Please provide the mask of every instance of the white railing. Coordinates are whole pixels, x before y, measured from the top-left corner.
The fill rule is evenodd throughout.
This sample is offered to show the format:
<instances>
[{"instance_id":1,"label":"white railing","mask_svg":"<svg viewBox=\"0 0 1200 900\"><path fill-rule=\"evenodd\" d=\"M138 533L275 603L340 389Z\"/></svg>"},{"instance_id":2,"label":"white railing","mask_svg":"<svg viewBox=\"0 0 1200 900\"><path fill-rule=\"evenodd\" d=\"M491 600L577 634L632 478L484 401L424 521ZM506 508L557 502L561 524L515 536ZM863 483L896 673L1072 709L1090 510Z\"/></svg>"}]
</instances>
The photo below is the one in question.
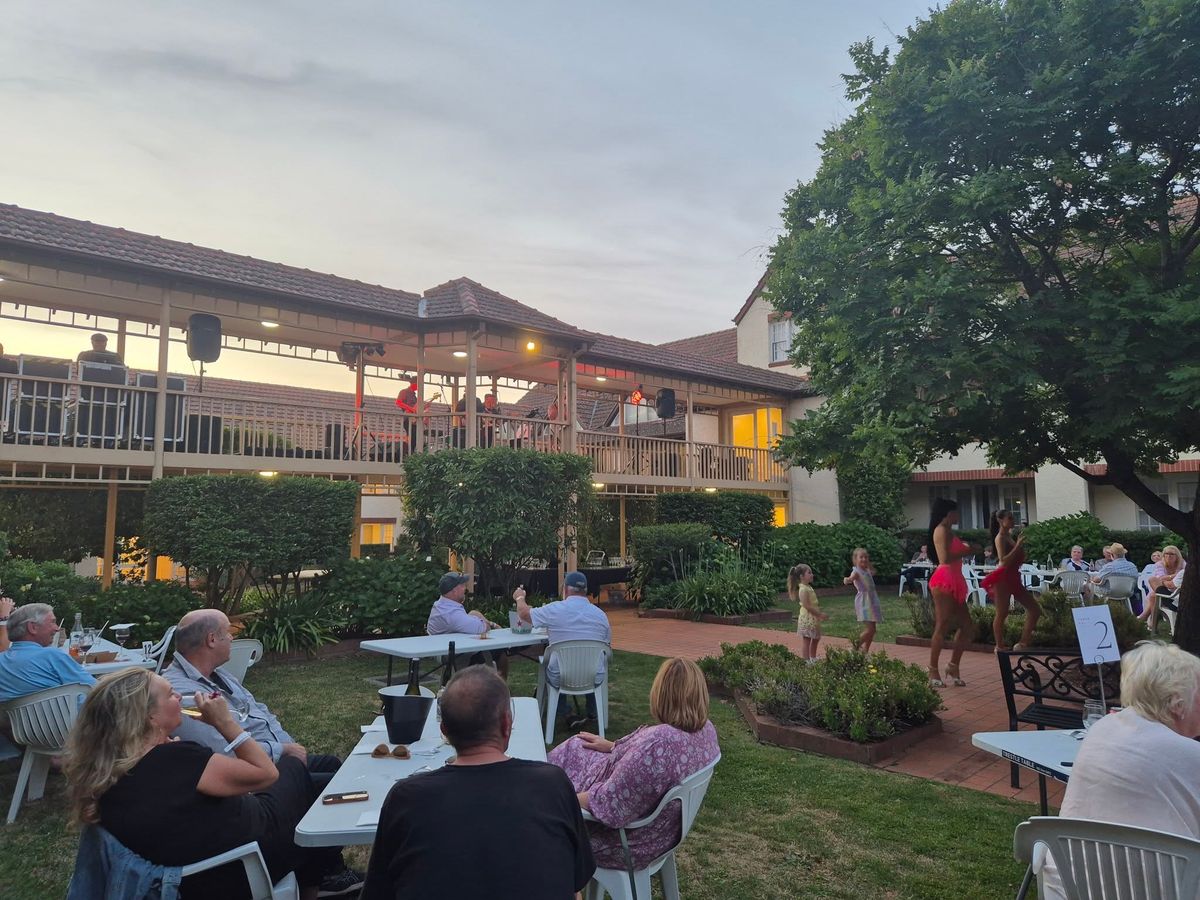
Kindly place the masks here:
<instances>
[{"instance_id":1,"label":"white railing","mask_svg":"<svg viewBox=\"0 0 1200 900\"><path fill-rule=\"evenodd\" d=\"M577 450L592 459L594 476L627 475L660 479L787 484L787 468L775 460L770 450L705 443L587 431L580 433Z\"/></svg>"}]
</instances>

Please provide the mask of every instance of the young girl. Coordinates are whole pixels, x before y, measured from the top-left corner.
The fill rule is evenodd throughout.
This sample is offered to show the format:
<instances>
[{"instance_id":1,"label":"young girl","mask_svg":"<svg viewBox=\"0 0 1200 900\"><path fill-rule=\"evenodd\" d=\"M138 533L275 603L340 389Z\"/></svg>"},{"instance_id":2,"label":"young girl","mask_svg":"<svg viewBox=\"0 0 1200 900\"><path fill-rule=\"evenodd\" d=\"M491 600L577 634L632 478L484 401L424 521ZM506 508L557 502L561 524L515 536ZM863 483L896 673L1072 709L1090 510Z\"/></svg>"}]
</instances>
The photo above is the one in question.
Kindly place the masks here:
<instances>
[{"instance_id":1,"label":"young girl","mask_svg":"<svg viewBox=\"0 0 1200 900\"><path fill-rule=\"evenodd\" d=\"M800 657L813 662L817 659L817 648L821 635L820 622L828 619L829 615L820 611L818 598L811 586L813 575L811 568L805 564L799 564L789 569L788 580L788 591L790 598L800 604L797 622L797 633L801 638Z\"/></svg>"},{"instance_id":2,"label":"young girl","mask_svg":"<svg viewBox=\"0 0 1200 900\"><path fill-rule=\"evenodd\" d=\"M871 564L868 551L861 547L854 550L852 556L853 569L850 575L842 580L845 585L854 584L856 588L855 607L857 620L866 624L858 639L860 650L868 653L876 631L877 624L883 620L879 597L873 580L874 570Z\"/></svg>"},{"instance_id":3,"label":"young girl","mask_svg":"<svg viewBox=\"0 0 1200 900\"><path fill-rule=\"evenodd\" d=\"M1020 567L1025 562L1024 538L1023 534L1014 541L1011 534L1015 521L1013 513L1008 510L1001 510L993 514L990 530L999 563L999 567L983 579L981 584L988 593L996 608L993 626L996 652L1004 650L1004 630L1010 607L1010 600L1015 598L1026 610L1025 622L1022 634L1014 649L1021 650L1030 644L1035 625L1041 613L1040 605L1024 585L1021 578Z\"/></svg>"}]
</instances>

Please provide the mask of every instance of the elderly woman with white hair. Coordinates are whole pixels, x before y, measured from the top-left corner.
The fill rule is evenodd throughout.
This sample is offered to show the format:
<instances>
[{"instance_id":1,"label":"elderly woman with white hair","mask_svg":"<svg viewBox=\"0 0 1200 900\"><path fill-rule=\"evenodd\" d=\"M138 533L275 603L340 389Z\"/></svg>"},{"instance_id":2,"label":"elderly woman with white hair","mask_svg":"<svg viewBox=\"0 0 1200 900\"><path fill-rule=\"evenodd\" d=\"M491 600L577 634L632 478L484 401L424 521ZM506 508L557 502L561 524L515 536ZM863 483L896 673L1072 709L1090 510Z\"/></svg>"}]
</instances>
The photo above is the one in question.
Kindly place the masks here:
<instances>
[{"instance_id":1,"label":"elderly woman with white hair","mask_svg":"<svg viewBox=\"0 0 1200 900\"><path fill-rule=\"evenodd\" d=\"M1144 641L1121 657L1121 711L1107 715L1089 729L1079 749L1059 814L1064 817L1098 820L1159 830L1200 840L1200 744L1193 739L1200 735L1200 659L1174 645ZM1053 861L1048 860L1043 872L1044 898L1064 897Z\"/></svg>"}]
</instances>

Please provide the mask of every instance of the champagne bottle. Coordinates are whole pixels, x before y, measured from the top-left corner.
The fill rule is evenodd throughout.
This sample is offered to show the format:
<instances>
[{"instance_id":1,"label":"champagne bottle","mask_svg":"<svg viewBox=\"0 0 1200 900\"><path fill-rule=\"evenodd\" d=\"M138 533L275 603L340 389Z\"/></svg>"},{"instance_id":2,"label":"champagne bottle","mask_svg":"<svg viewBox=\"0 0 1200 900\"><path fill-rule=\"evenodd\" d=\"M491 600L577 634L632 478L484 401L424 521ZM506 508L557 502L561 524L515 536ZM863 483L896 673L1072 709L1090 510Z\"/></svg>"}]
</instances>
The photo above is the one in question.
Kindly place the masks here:
<instances>
[{"instance_id":1,"label":"champagne bottle","mask_svg":"<svg viewBox=\"0 0 1200 900\"><path fill-rule=\"evenodd\" d=\"M406 696L420 696L419 673L419 659L411 659L409 666L409 674L408 681L405 693Z\"/></svg>"}]
</instances>

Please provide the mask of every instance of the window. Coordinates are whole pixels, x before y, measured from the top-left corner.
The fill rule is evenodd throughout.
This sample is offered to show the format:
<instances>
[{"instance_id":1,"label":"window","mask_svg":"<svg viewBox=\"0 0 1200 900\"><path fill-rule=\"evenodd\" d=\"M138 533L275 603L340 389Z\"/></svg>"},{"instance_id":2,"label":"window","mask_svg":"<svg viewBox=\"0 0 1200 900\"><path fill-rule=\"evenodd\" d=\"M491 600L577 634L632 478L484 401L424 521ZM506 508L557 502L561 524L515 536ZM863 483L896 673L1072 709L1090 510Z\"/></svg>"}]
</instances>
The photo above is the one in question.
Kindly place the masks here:
<instances>
[{"instance_id":1,"label":"window","mask_svg":"<svg viewBox=\"0 0 1200 900\"><path fill-rule=\"evenodd\" d=\"M391 523L363 523L361 537L361 545L392 545L394 541L394 531L395 525Z\"/></svg>"},{"instance_id":2,"label":"window","mask_svg":"<svg viewBox=\"0 0 1200 900\"><path fill-rule=\"evenodd\" d=\"M787 506L784 504L776 504L774 508L774 525L777 527L782 527L787 525Z\"/></svg>"},{"instance_id":3,"label":"window","mask_svg":"<svg viewBox=\"0 0 1200 900\"><path fill-rule=\"evenodd\" d=\"M1151 517L1143 510L1140 507L1137 511L1137 526L1138 530L1156 531L1161 531L1165 530L1161 523ZM1170 503L1169 493L1165 485L1160 484L1156 485L1150 485L1160 499L1167 503Z\"/></svg>"},{"instance_id":4,"label":"window","mask_svg":"<svg viewBox=\"0 0 1200 900\"><path fill-rule=\"evenodd\" d=\"M769 323L770 356L768 360L772 363L780 363L787 362L791 348L794 335L794 324L791 318L781 318Z\"/></svg>"},{"instance_id":5,"label":"window","mask_svg":"<svg viewBox=\"0 0 1200 900\"><path fill-rule=\"evenodd\" d=\"M731 417L732 435L732 442L735 446L746 447L771 448L775 446L782 434L783 428L782 409L775 407L759 408L752 413L736 414Z\"/></svg>"},{"instance_id":6,"label":"window","mask_svg":"<svg viewBox=\"0 0 1200 900\"><path fill-rule=\"evenodd\" d=\"M1194 507L1195 498L1197 487L1197 482L1182 482L1178 484L1178 508L1182 511L1187 512L1191 512Z\"/></svg>"},{"instance_id":7,"label":"window","mask_svg":"<svg viewBox=\"0 0 1200 900\"><path fill-rule=\"evenodd\" d=\"M1025 483L1007 483L1001 485L1000 491L1001 503L1001 508L1009 510L1013 513L1015 522L1019 524L1024 524L1028 522L1028 512L1026 488Z\"/></svg>"}]
</instances>

